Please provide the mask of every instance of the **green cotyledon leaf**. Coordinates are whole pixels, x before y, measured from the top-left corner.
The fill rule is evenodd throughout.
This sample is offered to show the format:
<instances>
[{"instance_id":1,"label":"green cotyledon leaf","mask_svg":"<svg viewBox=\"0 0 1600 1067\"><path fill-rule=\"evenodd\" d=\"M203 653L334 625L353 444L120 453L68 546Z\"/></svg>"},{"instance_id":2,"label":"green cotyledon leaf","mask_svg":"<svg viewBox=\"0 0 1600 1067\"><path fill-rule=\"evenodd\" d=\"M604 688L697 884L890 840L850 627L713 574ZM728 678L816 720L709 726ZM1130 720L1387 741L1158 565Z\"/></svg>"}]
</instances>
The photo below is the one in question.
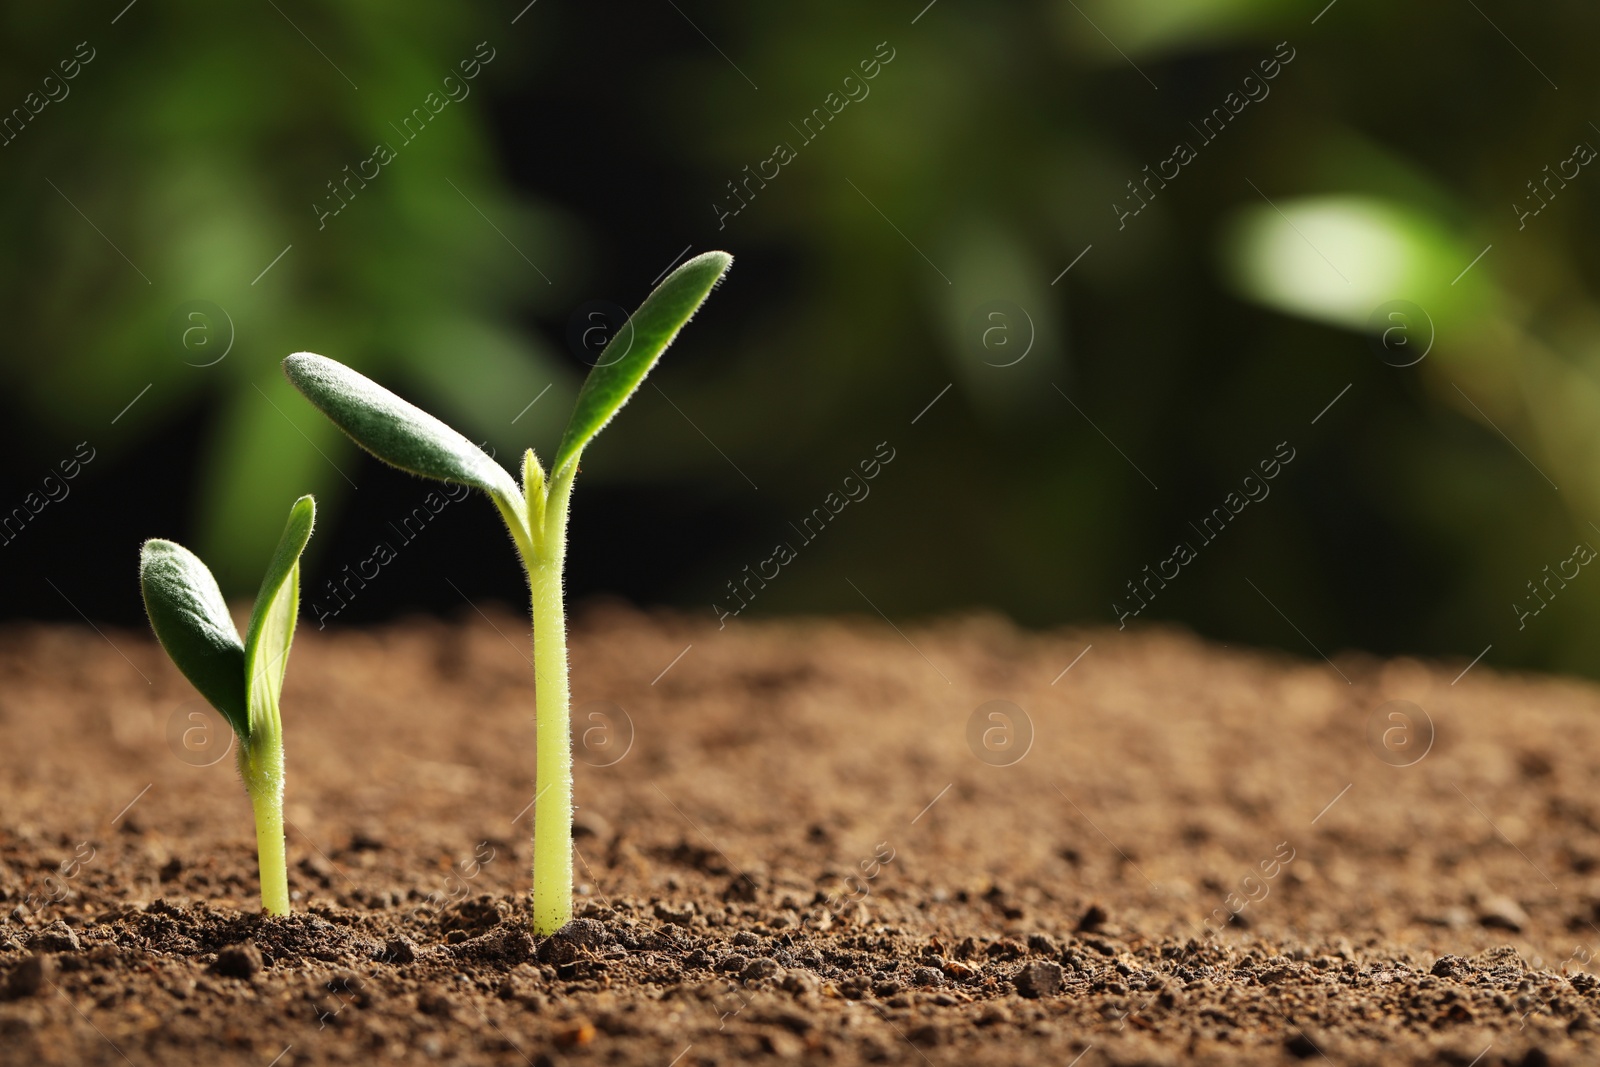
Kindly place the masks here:
<instances>
[{"instance_id":1,"label":"green cotyledon leaf","mask_svg":"<svg viewBox=\"0 0 1600 1067\"><path fill-rule=\"evenodd\" d=\"M223 715L241 739L249 739L250 723L245 678L245 651L213 574L196 555L175 542L151 538L141 547L140 576L142 593L152 628L169 657L204 698Z\"/></svg>"},{"instance_id":2,"label":"green cotyledon leaf","mask_svg":"<svg viewBox=\"0 0 1600 1067\"><path fill-rule=\"evenodd\" d=\"M583 449L629 399L682 327L689 321L732 264L732 255L714 250L694 257L677 268L651 293L607 345L579 391L574 410L550 468L552 481L577 460Z\"/></svg>"},{"instance_id":3,"label":"green cotyledon leaf","mask_svg":"<svg viewBox=\"0 0 1600 1067\"><path fill-rule=\"evenodd\" d=\"M268 567L254 605L244 645L244 675L247 685L247 704L251 731L280 732L278 704L298 613L299 585L299 560L311 535L315 520L315 501L308 495L300 498L292 505L285 528Z\"/></svg>"},{"instance_id":4,"label":"green cotyledon leaf","mask_svg":"<svg viewBox=\"0 0 1600 1067\"><path fill-rule=\"evenodd\" d=\"M292 384L360 446L390 465L422 476L474 486L510 502L520 502L521 494L510 474L478 446L447 424L355 371L329 358L303 351L284 359L284 371Z\"/></svg>"}]
</instances>

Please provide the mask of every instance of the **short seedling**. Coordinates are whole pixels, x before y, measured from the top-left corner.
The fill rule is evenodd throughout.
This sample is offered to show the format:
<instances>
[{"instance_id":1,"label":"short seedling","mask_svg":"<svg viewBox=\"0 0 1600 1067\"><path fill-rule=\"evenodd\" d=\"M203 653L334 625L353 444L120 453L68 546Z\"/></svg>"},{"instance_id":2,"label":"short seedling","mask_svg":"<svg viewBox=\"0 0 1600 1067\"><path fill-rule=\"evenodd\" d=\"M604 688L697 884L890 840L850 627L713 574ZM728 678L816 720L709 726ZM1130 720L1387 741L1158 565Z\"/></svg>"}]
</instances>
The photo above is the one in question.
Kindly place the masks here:
<instances>
[{"instance_id":1,"label":"short seedling","mask_svg":"<svg viewBox=\"0 0 1600 1067\"><path fill-rule=\"evenodd\" d=\"M568 669L562 582L570 491L582 450L624 404L730 266L731 255L710 251L683 264L655 289L606 346L582 386L548 476L531 447L523 457L521 489L500 465L460 433L340 363L311 353L292 354L283 364L291 382L352 439L379 459L413 474L477 487L487 493L497 507L521 556L529 583L534 643L537 753L533 879L533 923L536 934L552 934L571 918L573 878L571 840L572 798Z\"/></svg>"},{"instance_id":2,"label":"short seedling","mask_svg":"<svg viewBox=\"0 0 1600 1067\"><path fill-rule=\"evenodd\" d=\"M169 657L208 702L226 719L239 740L237 763L255 814L263 910L274 916L289 913L283 813L284 767L279 701L298 613L300 557L311 535L316 512L313 498L306 495L295 502L256 599L245 638L242 643L214 576L195 554L173 542L153 538L142 545L140 574L143 596L152 627Z\"/></svg>"}]
</instances>

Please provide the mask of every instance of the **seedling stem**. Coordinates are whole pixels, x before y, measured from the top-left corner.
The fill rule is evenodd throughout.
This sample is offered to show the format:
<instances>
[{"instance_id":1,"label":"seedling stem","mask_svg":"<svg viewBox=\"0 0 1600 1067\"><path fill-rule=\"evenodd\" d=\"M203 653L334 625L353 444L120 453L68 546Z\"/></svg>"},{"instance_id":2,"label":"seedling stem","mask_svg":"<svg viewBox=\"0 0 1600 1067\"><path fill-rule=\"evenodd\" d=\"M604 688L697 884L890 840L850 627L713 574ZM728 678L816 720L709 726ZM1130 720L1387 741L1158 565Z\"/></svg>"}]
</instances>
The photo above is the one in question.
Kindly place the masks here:
<instances>
[{"instance_id":1,"label":"seedling stem","mask_svg":"<svg viewBox=\"0 0 1600 1067\"><path fill-rule=\"evenodd\" d=\"M259 870L263 909L271 915L287 915L290 909L285 850L285 831L283 813L284 761L281 732L239 742L238 766L252 804L257 834Z\"/></svg>"},{"instance_id":2,"label":"seedling stem","mask_svg":"<svg viewBox=\"0 0 1600 1067\"><path fill-rule=\"evenodd\" d=\"M537 742L533 880L533 927L540 936L553 933L571 920L573 876L571 838L573 796L569 682L563 588L569 498L582 451L632 395L664 351L728 269L732 256L710 251L683 263L657 287L605 348L583 384L548 475L531 448L525 453L520 488L500 465L459 432L349 368L315 353L297 353L284 360L285 373L303 394L362 447L389 464L425 477L475 486L490 495L506 525L526 570L533 627Z\"/></svg>"},{"instance_id":3,"label":"seedling stem","mask_svg":"<svg viewBox=\"0 0 1600 1067\"><path fill-rule=\"evenodd\" d=\"M251 803L256 824L262 906L270 916L289 914L283 807L285 765L279 702L298 612L300 560L315 523L314 498L306 495L295 502L256 599L246 636L240 638L213 574L196 555L175 542L152 538L141 547L140 584L152 628L172 661L229 724L238 740L237 765Z\"/></svg>"},{"instance_id":4,"label":"seedling stem","mask_svg":"<svg viewBox=\"0 0 1600 1067\"><path fill-rule=\"evenodd\" d=\"M572 765L570 745L570 690L564 607L563 578L567 518L574 463L560 473L551 489L552 500L538 500L545 519L542 529L533 516L535 497L529 496L529 528L542 531L527 562L533 626L537 717L537 781L541 791L535 807L534 871L534 924L541 931L557 930L571 918L572 857L570 831L572 812ZM534 491L542 497L542 486Z\"/></svg>"}]
</instances>

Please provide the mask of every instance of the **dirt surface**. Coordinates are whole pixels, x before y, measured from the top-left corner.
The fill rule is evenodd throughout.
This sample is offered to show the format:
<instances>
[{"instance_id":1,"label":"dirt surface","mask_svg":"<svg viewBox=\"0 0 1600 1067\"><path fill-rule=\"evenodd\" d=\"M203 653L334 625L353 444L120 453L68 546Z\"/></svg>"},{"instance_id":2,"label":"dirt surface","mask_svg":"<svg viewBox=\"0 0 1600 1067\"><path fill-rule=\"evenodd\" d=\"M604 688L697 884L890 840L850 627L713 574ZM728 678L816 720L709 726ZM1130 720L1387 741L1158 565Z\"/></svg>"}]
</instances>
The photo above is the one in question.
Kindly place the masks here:
<instances>
[{"instance_id":1,"label":"dirt surface","mask_svg":"<svg viewBox=\"0 0 1600 1067\"><path fill-rule=\"evenodd\" d=\"M759 1062L986 1064L1339 1063L1574 1064L1600 1061L1600 993L1588 962L1600 949L1600 689L1567 680L1499 675L1485 668L1341 656L1336 665L1225 649L1174 631L1025 633L986 616L897 631L864 620L715 625L601 604L579 617L573 646L581 921L544 942L526 933L533 757L532 689L523 621L498 612L337 634L302 630L285 689L291 918L259 915L249 806L189 687L143 634L77 628L9 628L0 648L0 1063L252 1064L371 1063L708 1065Z\"/></svg>"}]
</instances>

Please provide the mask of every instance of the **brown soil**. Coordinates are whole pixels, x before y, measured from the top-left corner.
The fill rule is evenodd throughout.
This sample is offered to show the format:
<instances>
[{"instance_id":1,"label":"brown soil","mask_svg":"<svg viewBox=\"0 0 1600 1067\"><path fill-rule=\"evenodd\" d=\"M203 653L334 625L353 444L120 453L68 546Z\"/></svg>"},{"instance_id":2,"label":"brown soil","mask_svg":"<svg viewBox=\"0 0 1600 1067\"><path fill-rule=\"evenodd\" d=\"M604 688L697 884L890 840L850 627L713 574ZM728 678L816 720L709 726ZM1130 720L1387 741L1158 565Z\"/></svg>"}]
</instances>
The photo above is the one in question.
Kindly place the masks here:
<instances>
[{"instance_id":1,"label":"brown soil","mask_svg":"<svg viewBox=\"0 0 1600 1067\"><path fill-rule=\"evenodd\" d=\"M540 942L526 934L533 726L524 625L505 613L328 635L301 632L285 696L293 917L272 921L257 914L253 828L230 758L199 768L175 756L194 694L144 635L73 628L14 627L0 644L0 1061L7 1063L253 1064L368 1063L703 1065L771 1061L932 1064L1335 1063L1578 1064L1600 1059L1597 984L1584 965L1600 947L1600 693L1593 685L1474 669L1347 656L1330 665L1225 649L1174 631L1023 633L992 617L967 618L898 633L875 622L811 621L728 627L601 605L576 625L573 662L579 733L604 729L584 702L613 700L633 721L632 747L612 766L578 765L579 915L569 934ZM980 761L967 740L973 709L999 698L1024 708L1037 736L1010 767ZM1421 759L1427 728L1373 712L1395 698L1424 707L1438 733ZM614 760L626 729L588 734L590 763Z\"/></svg>"}]
</instances>

